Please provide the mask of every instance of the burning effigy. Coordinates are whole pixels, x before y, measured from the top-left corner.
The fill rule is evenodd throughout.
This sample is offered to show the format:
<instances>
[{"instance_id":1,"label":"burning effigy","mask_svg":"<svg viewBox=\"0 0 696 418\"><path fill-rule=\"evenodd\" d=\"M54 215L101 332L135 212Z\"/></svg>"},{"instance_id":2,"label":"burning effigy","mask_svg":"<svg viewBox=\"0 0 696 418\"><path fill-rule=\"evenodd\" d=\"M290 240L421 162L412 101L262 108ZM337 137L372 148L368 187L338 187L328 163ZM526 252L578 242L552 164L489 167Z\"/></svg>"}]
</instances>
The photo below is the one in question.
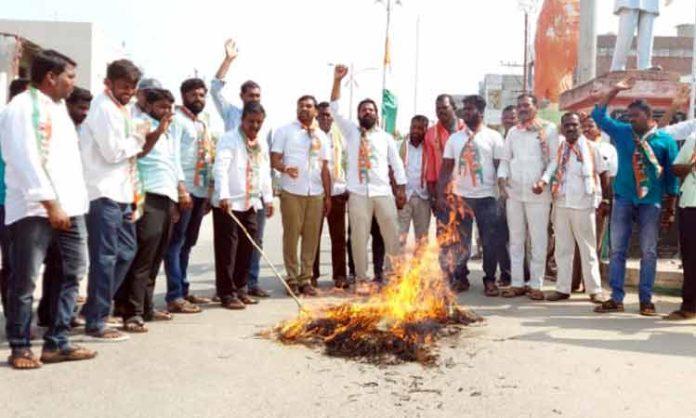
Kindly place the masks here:
<instances>
[{"instance_id":1,"label":"burning effigy","mask_svg":"<svg viewBox=\"0 0 696 418\"><path fill-rule=\"evenodd\" d=\"M297 318L280 323L268 334L284 344L300 344L312 347L323 347L327 355L383 364L393 364L405 362L417 362L427 365L433 365L437 359L436 341L440 338L458 334L463 326L482 321L481 317L466 308L457 305L456 296L451 290L439 267L437 243L424 248L415 256L398 264L394 269L395 273L387 285L380 290L367 297L333 305L305 309Z\"/></svg>"}]
</instances>

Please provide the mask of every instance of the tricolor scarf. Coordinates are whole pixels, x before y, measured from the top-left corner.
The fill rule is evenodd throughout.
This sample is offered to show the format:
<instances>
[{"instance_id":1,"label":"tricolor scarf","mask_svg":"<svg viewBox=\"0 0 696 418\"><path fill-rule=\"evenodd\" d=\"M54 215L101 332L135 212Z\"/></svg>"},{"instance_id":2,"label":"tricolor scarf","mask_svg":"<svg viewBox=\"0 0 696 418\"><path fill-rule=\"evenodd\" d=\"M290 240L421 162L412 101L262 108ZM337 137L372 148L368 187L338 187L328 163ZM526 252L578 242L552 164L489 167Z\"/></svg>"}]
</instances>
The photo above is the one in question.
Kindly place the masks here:
<instances>
[{"instance_id":1,"label":"tricolor scarf","mask_svg":"<svg viewBox=\"0 0 696 418\"><path fill-rule=\"evenodd\" d=\"M404 167L408 167L409 151L410 137L406 136L403 141L400 148L399 153L402 160L404 164ZM425 187L425 176L427 165L427 158L425 153L424 140L420 145L422 151L421 162L420 187L423 188Z\"/></svg>"},{"instance_id":2,"label":"tricolor scarf","mask_svg":"<svg viewBox=\"0 0 696 418\"><path fill-rule=\"evenodd\" d=\"M538 138L544 164L548 164L550 160L550 151L548 141L546 128L549 123L538 118L534 118L533 120L523 123L518 124L518 129L525 130L538 133L537 138Z\"/></svg>"},{"instance_id":3,"label":"tricolor scarf","mask_svg":"<svg viewBox=\"0 0 696 418\"><path fill-rule=\"evenodd\" d=\"M43 122L41 119L41 109L38 91L34 86L31 86L29 90L32 103L32 124L35 135L36 144L40 159L41 165L52 186L52 182L47 167L50 154L50 144L52 137L52 122L49 114L47 113Z\"/></svg>"},{"instance_id":4,"label":"tricolor scarf","mask_svg":"<svg viewBox=\"0 0 696 418\"><path fill-rule=\"evenodd\" d=\"M129 159L129 176L133 191L133 212L132 221L134 222L142 216L144 209L145 196L141 179L137 163L137 156L134 156ZM105 89L105 93L113 102L121 113L124 121L124 133L127 138L131 135L131 115L127 108L118 101L114 96L111 90L107 88Z\"/></svg>"},{"instance_id":5,"label":"tricolor scarf","mask_svg":"<svg viewBox=\"0 0 696 418\"><path fill-rule=\"evenodd\" d=\"M344 139L338 127L334 124L332 124L329 134L332 144L332 148L333 168L332 173L333 179L342 181L345 177L346 155L344 143Z\"/></svg>"},{"instance_id":6,"label":"tricolor scarf","mask_svg":"<svg viewBox=\"0 0 696 418\"><path fill-rule=\"evenodd\" d=\"M480 153L474 142L475 137L480 131L481 125L474 132L467 127L464 130L468 138L459 155L458 165L459 175L461 178L468 174L471 178L473 187L477 187L479 183L483 184L483 169L482 167Z\"/></svg>"},{"instance_id":7,"label":"tricolor scarf","mask_svg":"<svg viewBox=\"0 0 696 418\"><path fill-rule=\"evenodd\" d=\"M250 207L252 198L260 198L260 194L261 194L259 182L261 148L258 137L251 142L240 127L239 130L239 134L243 141L246 148L247 158L245 176L245 209Z\"/></svg>"},{"instance_id":8,"label":"tricolor scarf","mask_svg":"<svg viewBox=\"0 0 696 418\"><path fill-rule=\"evenodd\" d=\"M650 182L648 168L649 164L654 167L657 179L662 175L663 169L659 163L649 142L653 138L656 133L656 127L654 127L641 137L633 131L633 136L635 147L632 160L633 170L635 179L637 196L640 200L649 194Z\"/></svg>"},{"instance_id":9,"label":"tricolor scarf","mask_svg":"<svg viewBox=\"0 0 696 418\"><path fill-rule=\"evenodd\" d=\"M594 172L595 162L590 143L586 142L585 137L580 137L573 145L564 140L560 145L557 152L557 168L553 178L551 180L551 190L554 198L559 196L565 194L567 179L566 172L571 155L575 155L577 161L582 164L582 175L586 194L593 194L598 183L598 178Z\"/></svg>"},{"instance_id":10,"label":"tricolor scarf","mask_svg":"<svg viewBox=\"0 0 696 418\"><path fill-rule=\"evenodd\" d=\"M195 123L197 133L196 146L196 159L193 182L194 186L199 187L207 187L211 176L212 162L212 147L213 142L210 135L207 122L196 115L184 106L177 106L177 109L183 113L187 117Z\"/></svg>"},{"instance_id":11,"label":"tricolor scarf","mask_svg":"<svg viewBox=\"0 0 696 418\"><path fill-rule=\"evenodd\" d=\"M369 183L369 172L372 167L372 148L368 136L368 130L360 126L360 139L358 161L359 183Z\"/></svg>"},{"instance_id":12,"label":"tricolor scarf","mask_svg":"<svg viewBox=\"0 0 696 418\"><path fill-rule=\"evenodd\" d=\"M307 126L301 123L303 130L305 130L310 140L309 146L308 159L308 171L312 171L312 164L316 165L319 170L321 169L321 159L320 159L322 143L317 133L319 129L318 122L314 119L309 126Z\"/></svg>"}]
</instances>

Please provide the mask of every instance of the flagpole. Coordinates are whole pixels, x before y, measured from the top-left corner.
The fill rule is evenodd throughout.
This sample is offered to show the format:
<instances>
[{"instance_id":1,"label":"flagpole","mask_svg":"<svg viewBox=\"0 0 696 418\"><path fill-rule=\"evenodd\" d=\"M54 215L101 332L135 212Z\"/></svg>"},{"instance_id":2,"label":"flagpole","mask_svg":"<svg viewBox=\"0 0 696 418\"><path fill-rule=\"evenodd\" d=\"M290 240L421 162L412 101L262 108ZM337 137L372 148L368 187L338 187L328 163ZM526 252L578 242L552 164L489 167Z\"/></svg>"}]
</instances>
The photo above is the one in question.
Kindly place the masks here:
<instances>
[{"instance_id":1,"label":"flagpole","mask_svg":"<svg viewBox=\"0 0 696 418\"><path fill-rule=\"evenodd\" d=\"M386 21L385 40L385 44L383 64L382 91L382 103L384 100L384 92L386 89L387 62L389 51L389 35L391 18L391 14L392 0L387 0L386 9ZM386 120L382 116L381 121L382 128L386 128Z\"/></svg>"}]
</instances>

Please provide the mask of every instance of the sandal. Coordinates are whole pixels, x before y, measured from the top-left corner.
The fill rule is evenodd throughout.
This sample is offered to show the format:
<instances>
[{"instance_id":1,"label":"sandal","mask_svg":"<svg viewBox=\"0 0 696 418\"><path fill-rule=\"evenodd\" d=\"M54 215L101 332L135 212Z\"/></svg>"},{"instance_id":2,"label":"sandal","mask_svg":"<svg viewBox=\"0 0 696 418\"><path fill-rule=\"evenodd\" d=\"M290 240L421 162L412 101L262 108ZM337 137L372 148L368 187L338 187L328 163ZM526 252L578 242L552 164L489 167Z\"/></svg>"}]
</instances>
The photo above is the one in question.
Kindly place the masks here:
<instances>
[{"instance_id":1,"label":"sandal","mask_svg":"<svg viewBox=\"0 0 696 418\"><path fill-rule=\"evenodd\" d=\"M246 305L238 298L235 296L228 299L221 303L223 308L233 310L241 310L246 309Z\"/></svg>"},{"instance_id":2,"label":"sandal","mask_svg":"<svg viewBox=\"0 0 696 418\"><path fill-rule=\"evenodd\" d=\"M250 297L246 293L242 292L239 292L237 296L240 301L246 305L250 305L257 304L260 302L258 300Z\"/></svg>"},{"instance_id":3,"label":"sandal","mask_svg":"<svg viewBox=\"0 0 696 418\"><path fill-rule=\"evenodd\" d=\"M212 302L212 300L208 298L195 295L189 295L184 299L187 301L192 304L208 304Z\"/></svg>"},{"instance_id":4,"label":"sandal","mask_svg":"<svg viewBox=\"0 0 696 418\"><path fill-rule=\"evenodd\" d=\"M113 328L106 327L100 330L90 331L85 331L85 335L86 335L99 341L108 342L119 342L128 340L130 338L128 335L124 334Z\"/></svg>"},{"instance_id":5,"label":"sandal","mask_svg":"<svg viewBox=\"0 0 696 418\"><path fill-rule=\"evenodd\" d=\"M483 286L485 286L484 295L488 297L496 297L500 295L500 291L499 289L494 282L488 282Z\"/></svg>"},{"instance_id":6,"label":"sandal","mask_svg":"<svg viewBox=\"0 0 696 418\"><path fill-rule=\"evenodd\" d=\"M151 320L154 321L169 321L173 320L173 316L170 312L158 310L154 310L151 315Z\"/></svg>"},{"instance_id":7,"label":"sandal","mask_svg":"<svg viewBox=\"0 0 696 418\"><path fill-rule=\"evenodd\" d=\"M663 319L671 321L675 321L688 320L696 318L696 312L687 311L680 309L675 311L674 311L664 317Z\"/></svg>"},{"instance_id":8,"label":"sandal","mask_svg":"<svg viewBox=\"0 0 696 418\"><path fill-rule=\"evenodd\" d=\"M134 318L125 321L123 326L123 330L130 333L144 333L148 332L145 322L140 319Z\"/></svg>"},{"instance_id":9,"label":"sandal","mask_svg":"<svg viewBox=\"0 0 696 418\"><path fill-rule=\"evenodd\" d=\"M545 300L546 295L545 294L542 290L538 289L530 289L527 293L528 298L531 300L537 301L541 301Z\"/></svg>"},{"instance_id":10,"label":"sandal","mask_svg":"<svg viewBox=\"0 0 696 418\"><path fill-rule=\"evenodd\" d=\"M202 309L198 306L184 299L177 299L167 304L167 309L170 313L189 314L194 314L202 312Z\"/></svg>"},{"instance_id":11,"label":"sandal","mask_svg":"<svg viewBox=\"0 0 696 418\"><path fill-rule=\"evenodd\" d=\"M65 349L49 350L43 349L41 357L41 361L45 363L56 363L70 361L75 361L88 360L97 356L97 352L80 346L71 346Z\"/></svg>"},{"instance_id":12,"label":"sandal","mask_svg":"<svg viewBox=\"0 0 696 418\"><path fill-rule=\"evenodd\" d=\"M33 353L29 348L25 348L23 349L13 350L12 354L8 358L8 362L13 369L20 370L25 370L36 369L40 368L43 364Z\"/></svg>"},{"instance_id":13,"label":"sandal","mask_svg":"<svg viewBox=\"0 0 696 418\"><path fill-rule=\"evenodd\" d=\"M503 290L501 294L502 298L512 298L521 296L525 295L527 291L525 287L510 287L508 288Z\"/></svg>"}]
</instances>

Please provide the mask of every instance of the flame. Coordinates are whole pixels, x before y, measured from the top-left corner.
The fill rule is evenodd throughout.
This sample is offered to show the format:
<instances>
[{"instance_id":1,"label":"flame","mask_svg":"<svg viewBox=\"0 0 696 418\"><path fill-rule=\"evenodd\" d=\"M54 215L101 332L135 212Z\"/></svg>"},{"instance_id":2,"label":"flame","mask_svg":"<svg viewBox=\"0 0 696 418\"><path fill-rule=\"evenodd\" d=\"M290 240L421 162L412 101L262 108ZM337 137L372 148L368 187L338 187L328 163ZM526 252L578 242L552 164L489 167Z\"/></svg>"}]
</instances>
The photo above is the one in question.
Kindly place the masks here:
<instances>
[{"instance_id":1,"label":"flame","mask_svg":"<svg viewBox=\"0 0 696 418\"><path fill-rule=\"evenodd\" d=\"M374 354L380 356L390 351L402 360L413 360L428 363L435 358L427 351L443 327L454 324L467 324L478 321L480 317L456 305L456 295L451 289L440 267L439 258L441 245L448 245L458 239L456 228L457 214L463 215L469 208L464 205L455 206L458 212L451 211L448 225L441 225L438 242L420 242L413 257L392 260L394 275L386 286L362 300L355 300L337 305L311 308L297 318L281 323L272 332L281 342L311 345L323 343L329 352L348 357L369 357Z\"/></svg>"}]
</instances>

